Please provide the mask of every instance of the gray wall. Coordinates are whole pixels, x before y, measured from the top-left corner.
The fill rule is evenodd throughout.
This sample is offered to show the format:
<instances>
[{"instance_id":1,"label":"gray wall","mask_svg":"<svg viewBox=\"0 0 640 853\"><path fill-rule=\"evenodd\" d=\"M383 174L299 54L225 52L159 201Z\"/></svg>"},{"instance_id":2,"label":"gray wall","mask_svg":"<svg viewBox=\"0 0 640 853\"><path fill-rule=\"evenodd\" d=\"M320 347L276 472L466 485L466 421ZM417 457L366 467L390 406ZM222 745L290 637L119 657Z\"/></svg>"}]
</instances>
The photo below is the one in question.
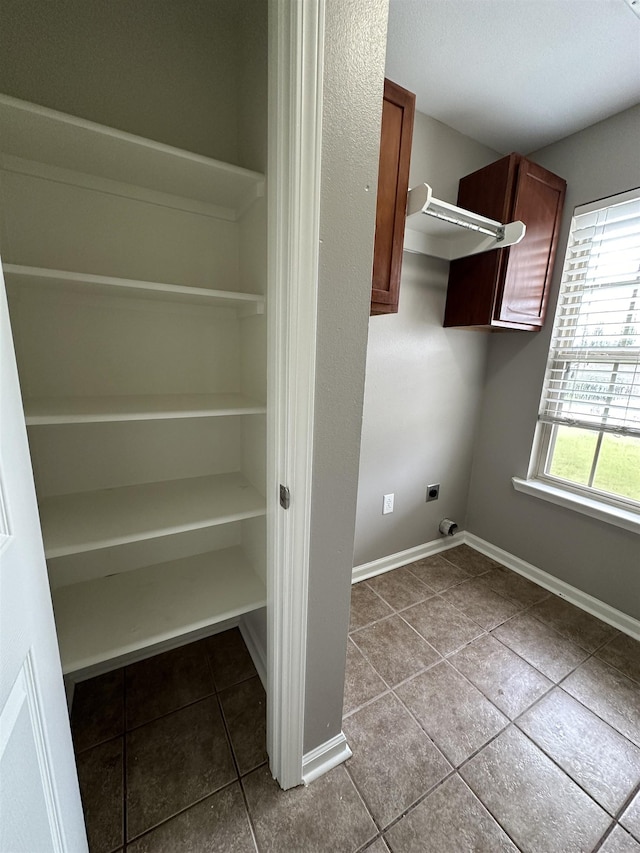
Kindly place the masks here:
<instances>
[{"instance_id":1,"label":"gray wall","mask_svg":"<svg viewBox=\"0 0 640 853\"><path fill-rule=\"evenodd\" d=\"M53 3L41 0L2 0L0 7L0 92L212 157L259 170L264 168L264 149L239 140L239 130L246 131L247 121L262 128L262 139L266 138L266 69L256 78L264 93L254 90L248 112L238 111L238 95L246 93L247 58L254 62L266 57L266 2L221 0L62 0ZM245 39L236 24L253 21ZM263 22L256 24L253 14L262 8ZM256 33L264 46L255 57Z\"/></svg>"},{"instance_id":2,"label":"gray wall","mask_svg":"<svg viewBox=\"0 0 640 853\"><path fill-rule=\"evenodd\" d=\"M359 452L372 261L387 16L387 0L327 0L321 186L321 229L314 457L309 593L307 671L304 748L306 752L341 732L341 723Z\"/></svg>"},{"instance_id":3,"label":"gray wall","mask_svg":"<svg viewBox=\"0 0 640 853\"><path fill-rule=\"evenodd\" d=\"M452 517L464 526L473 444L480 408L488 339L487 333L442 328L449 263L441 259L404 253L398 314L370 318L359 480L354 566L438 539L438 524L443 517ZM455 203L460 177L497 159L499 154L430 117L416 113L410 174L410 187L427 181L432 187L436 197ZM425 503L427 484L441 483L440 499L436 502ZM395 493L394 513L382 516L382 500L385 493Z\"/></svg>"},{"instance_id":4,"label":"gray wall","mask_svg":"<svg viewBox=\"0 0 640 853\"><path fill-rule=\"evenodd\" d=\"M540 334L512 333L492 336L483 399L483 408L475 451L468 511L468 530L635 618L640 618L640 541L636 534L512 490L511 476L526 477L570 219L575 206L640 186L640 107L635 107L531 155L532 159L565 178L568 185L564 217L547 323Z\"/></svg>"}]
</instances>

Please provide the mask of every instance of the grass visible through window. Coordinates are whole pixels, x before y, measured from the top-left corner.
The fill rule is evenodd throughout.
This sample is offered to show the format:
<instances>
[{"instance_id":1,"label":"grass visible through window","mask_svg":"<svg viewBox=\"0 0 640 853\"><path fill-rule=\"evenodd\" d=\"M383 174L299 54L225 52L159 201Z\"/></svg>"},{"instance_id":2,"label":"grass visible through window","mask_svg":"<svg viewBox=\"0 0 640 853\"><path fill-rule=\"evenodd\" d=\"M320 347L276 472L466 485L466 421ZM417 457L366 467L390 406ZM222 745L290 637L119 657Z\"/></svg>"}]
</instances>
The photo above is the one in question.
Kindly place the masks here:
<instances>
[{"instance_id":1,"label":"grass visible through window","mask_svg":"<svg viewBox=\"0 0 640 853\"><path fill-rule=\"evenodd\" d=\"M605 434L602 441L593 483L593 488L629 499L640 502L640 438ZM598 434L592 431L565 427L557 427L554 452L549 472L552 476L582 485L588 485L594 456L597 446Z\"/></svg>"}]
</instances>

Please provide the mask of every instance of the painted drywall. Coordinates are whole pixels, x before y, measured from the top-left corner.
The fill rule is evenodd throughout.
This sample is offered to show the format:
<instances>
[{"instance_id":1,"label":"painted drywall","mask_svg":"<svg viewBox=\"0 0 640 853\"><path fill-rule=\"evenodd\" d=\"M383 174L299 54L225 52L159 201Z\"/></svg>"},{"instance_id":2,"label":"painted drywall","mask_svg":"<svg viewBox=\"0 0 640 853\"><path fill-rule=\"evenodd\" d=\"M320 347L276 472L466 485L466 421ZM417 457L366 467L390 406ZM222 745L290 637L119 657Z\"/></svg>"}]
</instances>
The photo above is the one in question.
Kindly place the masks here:
<instances>
[{"instance_id":1,"label":"painted drywall","mask_svg":"<svg viewBox=\"0 0 640 853\"><path fill-rule=\"evenodd\" d=\"M312 493L304 749L306 753L340 733L342 708L360 440L375 216L375 205L387 21L387 0L326 0L321 186L320 257L318 308L317 365L314 426L314 467Z\"/></svg>"},{"instance_id":2,"label":"painted drywall","mask_svg":"<svg viewBox=\"0 0 640 853\"><path fill-rule=\"evenodd\" d=\"M240 73L256 34L261 32L263 45L266 41L266 27L251 26L247 41L243 43L240 24L252 19L253 6L266 7L266 2L227 0L108 0L67 0L53 3L40 0L4 0L0 5L0 92L228 162L255 168L261 157L249 142L239 146L238 95L246 89L246 72ZM266 98L257 101L257 109L262 104L263 139L266 120ZM260 80L267 81L264 70Z\"/></svg>"},{"instance_id":3,"label":"painted drywall","mask_svg":"<svg viewBox=\"0 0 640 853\"><path fill-rule=\"evenodd\" d=\"M267 112L268 96L267 87L268 45L267 32L268 4L267 0L240 0L239 25L237 31L240 35L239 53L240 65L238 76L239 94L237 103L238 111L238 163L246 168L265 173L267 169Z\"/></svg>"},{"instance_id":4,"label":"painted drywall","mask_svg":"<svg viewBox=\"0 0 640 853\"><path fill-rule=\"evenodd\" d=\"M443 260L404 252L398 314L370 318L354 561L355 566L437 539L439 520L448 516L464 526L474 438L480 411L488 338L487 333L442 328L449 263ZM427 181L432 187L436 197L455 203L459 178L499 158L497 153L430 117L416 113L410 172L410 187ZM382 516L383 494L395 493L394 513ZM426 503L427 484L440 483L439 501Z\"/></svg>"},{"instance_id":5,"label":"painted drywall","mask_svg":"<svg viewBox=\"0 0 640 853\"><path fill-rule=\"evenodd\" d=\"M567 179L567 197L547 322L541 334L513 333L493 336L491 340L481 418L475 447L467 526L471 532L635 618L640 618L640 539L636 534L512 490L511 477L526 477L528 467L553 318L571 215L575 206L640 186L640 107L635 107L532 154L532 159Z\"/></svg>"}]
</instances>

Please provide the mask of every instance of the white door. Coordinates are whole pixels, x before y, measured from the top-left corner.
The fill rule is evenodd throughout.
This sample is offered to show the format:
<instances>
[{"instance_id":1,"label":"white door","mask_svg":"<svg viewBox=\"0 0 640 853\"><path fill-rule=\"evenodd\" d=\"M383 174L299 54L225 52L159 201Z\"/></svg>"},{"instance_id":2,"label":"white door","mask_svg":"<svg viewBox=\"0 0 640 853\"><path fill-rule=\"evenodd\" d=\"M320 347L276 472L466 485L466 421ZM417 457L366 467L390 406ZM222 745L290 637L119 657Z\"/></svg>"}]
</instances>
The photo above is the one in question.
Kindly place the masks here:
<instances>
[{"instance_id":1,"label":"white door","mask_svg":"<svg viewBox=\"0 0 640 853\"><path fill-rule=\"evenodd\" d=\"M83 853L87 846L45 561L2 271L0 265L0 853L43 853L65 851Z\"/></svg>"}]
</instances>

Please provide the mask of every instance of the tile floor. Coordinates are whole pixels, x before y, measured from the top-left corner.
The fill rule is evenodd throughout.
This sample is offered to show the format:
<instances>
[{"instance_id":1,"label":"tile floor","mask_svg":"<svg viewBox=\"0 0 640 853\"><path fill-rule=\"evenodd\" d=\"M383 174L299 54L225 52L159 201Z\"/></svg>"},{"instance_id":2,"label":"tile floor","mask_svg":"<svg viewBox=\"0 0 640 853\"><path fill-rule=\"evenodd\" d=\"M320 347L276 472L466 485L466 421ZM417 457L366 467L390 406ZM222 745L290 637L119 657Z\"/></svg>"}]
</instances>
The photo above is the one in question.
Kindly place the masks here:
<instances>
[{"instance_id":1,"label":"tile floor","mask_svg":"<svg viewBox=\"0 0 640 853\"><path fill-rule=\"evenodd\" d=\"M76 686L72 724L91 851L142 853L219 851L297 853L386 853L498 853L502 851L640 853L640 644L464 545L353 586L343 726L354 757L307 787L283 793L269 776L264 745L264 692L237 628Z\"/></svg>"}]
</instances>

